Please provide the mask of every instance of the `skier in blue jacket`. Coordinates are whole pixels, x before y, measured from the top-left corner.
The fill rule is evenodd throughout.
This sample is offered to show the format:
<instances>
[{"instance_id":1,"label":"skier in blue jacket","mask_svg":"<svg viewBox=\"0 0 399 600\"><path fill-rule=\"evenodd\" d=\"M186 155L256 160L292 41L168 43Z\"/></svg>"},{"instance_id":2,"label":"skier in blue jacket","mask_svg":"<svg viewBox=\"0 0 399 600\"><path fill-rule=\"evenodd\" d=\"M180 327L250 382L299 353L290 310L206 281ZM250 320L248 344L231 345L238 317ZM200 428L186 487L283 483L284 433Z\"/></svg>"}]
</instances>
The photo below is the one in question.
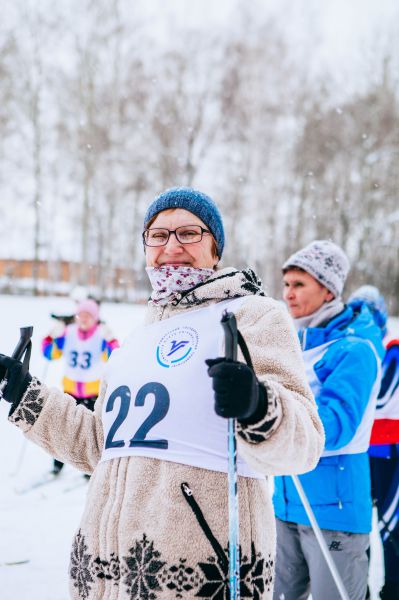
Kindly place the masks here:
<instances>
[{"instance_id":1,"label":"skier in blue jacket","mask_svg":"<svg viewBox=\"0 0 399 600\"><path fill-rule=\"evenodd\" d=\"M325 450L316 468L300 478L301 482L351 600L364 600L367 586L369 533L371 529L372 509L369 462L367 453L380 383L380 365L384 352L379 329L366 306L357 311L343 304L341 296L350 263L341 248L326 239L313 242L290 257L283 266L284 298L300 338L309 382L315 397L326 436ZM311 592L313 600L335 600L339 597L335 584L323 557L303 506L290 476L275 477L274 507L277 519L277 543L275 599L305 600Z\"/></svg>"}]
</instances>

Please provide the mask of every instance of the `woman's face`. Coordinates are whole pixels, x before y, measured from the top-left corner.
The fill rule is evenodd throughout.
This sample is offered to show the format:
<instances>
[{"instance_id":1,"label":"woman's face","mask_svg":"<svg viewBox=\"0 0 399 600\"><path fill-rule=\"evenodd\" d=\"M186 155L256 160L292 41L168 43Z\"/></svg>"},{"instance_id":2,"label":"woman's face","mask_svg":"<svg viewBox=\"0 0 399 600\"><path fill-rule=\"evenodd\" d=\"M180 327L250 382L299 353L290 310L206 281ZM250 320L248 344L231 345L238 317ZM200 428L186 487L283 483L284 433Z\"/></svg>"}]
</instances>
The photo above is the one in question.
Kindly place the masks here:
<instances>
[{"instance_id":1,"label":"woman's face","mask_svg":"<svg viewBox=\"0 0 399 600\"><path fill-rule=\"evenodd\" d=\"M80 329L83 331L87 331L92 328L96 324L96 320L90 313L83 311L84 312L79 312L76 316L76 320Z\"/></svg>"},{"instance_id":2,"label":"woman's face","mask_svg":"<svg viewBox=\"0 0 399 600\"><path fill-rule=\"evenodd\" d=\"M287 305L290 313L293 318L299 318L311 315L321 307L324 303L332 300L335 296L327 288L322 285L313 277L309 273L299 270L293 269L286 272L283 277L284 287L283 294L283 298Z\"/></svg>"},{"instance_id":3,"label":"woman's face","mask_svg":"<svg viewBox=\"0 0 399 600\"><path fill-rule=\"evenodd\" d=\"M171 234L166 245L157 247L146 246L146 263L148 267L160 267L164 265L187 266L198 268L214 268L219 260L214 251L215 246L213 238L211 234L204 234L201 241L195 243L181 244L177 239L175 235ZM165 228L170 230L174 230L178 227L189 225L199 225L208 231L208 229L205 224L196 216L192 213L184 209L179 208L175 209L169 209L159 213L148 228Z\"/></svg>"}]
</instances>

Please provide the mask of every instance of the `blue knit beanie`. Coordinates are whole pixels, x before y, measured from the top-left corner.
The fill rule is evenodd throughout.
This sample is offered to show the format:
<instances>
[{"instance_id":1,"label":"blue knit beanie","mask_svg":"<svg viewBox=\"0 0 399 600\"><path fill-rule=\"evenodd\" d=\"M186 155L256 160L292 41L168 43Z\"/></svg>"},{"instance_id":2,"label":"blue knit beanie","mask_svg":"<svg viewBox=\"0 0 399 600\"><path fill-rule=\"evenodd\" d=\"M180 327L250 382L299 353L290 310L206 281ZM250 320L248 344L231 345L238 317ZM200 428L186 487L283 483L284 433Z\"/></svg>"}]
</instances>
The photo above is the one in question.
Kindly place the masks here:
<instances>
[{"instance_id":1,"label":"blue knit beanie","mask_svg":"<svg viewBox=\"0 0 399 600\"><path fill-rule=\"evenodd\" d=\"M144 220L144 229L146 228L149 221L156 215L162 211L175 208L182 208L196 215L209 229L215 240L218 257L221 258L224 246L224 229L221 215L218 208L213 200L204 193L188 187L180 187L166 190L153 201L146 212Z\"/></svg>"}]
</instances>

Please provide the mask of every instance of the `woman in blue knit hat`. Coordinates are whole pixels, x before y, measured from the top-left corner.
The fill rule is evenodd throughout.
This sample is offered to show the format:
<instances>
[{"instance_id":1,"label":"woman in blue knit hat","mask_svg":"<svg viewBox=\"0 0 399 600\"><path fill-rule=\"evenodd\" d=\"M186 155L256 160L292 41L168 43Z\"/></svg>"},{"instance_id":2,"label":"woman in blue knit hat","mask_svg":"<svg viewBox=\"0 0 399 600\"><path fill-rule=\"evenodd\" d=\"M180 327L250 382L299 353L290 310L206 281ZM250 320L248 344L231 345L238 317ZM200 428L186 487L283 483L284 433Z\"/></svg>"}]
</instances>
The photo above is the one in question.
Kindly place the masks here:
<instances>
[{"instance_id":1,"label":"woman in blue knit hat","mask_svg":"<svg viewBox=\"0 0 399 600\"><path fill-rule=\"evenodd\" d=\"M274 579L275 529L273 510L265 476L308 471L316 465L325 437L302 365L300 348L287 314L278 302L266 297L255 274L250 269L218 268L224 245L224 231L219 209L207 195L189 188L178 188L166 191L153 201L145 215L143 238L148 273L153 290L149 301L147 323L128 336L123 346L110 356L95 414L75 405L71 398L32 379L19 362L0 356L0 368L8 368L9 380L4 397L12 403L10 418L25 434L59 458L92 475L85 511L73 545L70 570L71 598L128 600L135 599L209 598L224 600L229 597L228 557L227 417L237 418L239 519L240 525L240 584L242 597L271 599ZM223 358L223 332L220 321L225 308L234 313L242 336L244 354L252 360L249 366L240 353L238 362Z\"/></svg>"}]
</instances>

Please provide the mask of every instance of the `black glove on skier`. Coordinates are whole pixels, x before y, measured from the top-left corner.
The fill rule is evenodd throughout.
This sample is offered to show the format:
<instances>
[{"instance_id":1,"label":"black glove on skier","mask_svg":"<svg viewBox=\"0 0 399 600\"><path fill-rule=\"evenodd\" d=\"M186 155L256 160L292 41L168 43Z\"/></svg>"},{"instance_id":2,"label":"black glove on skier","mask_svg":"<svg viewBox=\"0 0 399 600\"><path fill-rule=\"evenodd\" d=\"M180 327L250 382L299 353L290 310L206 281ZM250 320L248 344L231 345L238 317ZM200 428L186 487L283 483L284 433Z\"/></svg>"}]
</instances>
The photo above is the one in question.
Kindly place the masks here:
<instances>
[{"instance_id":1,"label":"black glove on skier","mask_svg":"<svg viewBox=\"0 0 399 600\"><path fill-rule=\"evenodd\" d=\"M237 418L244 424L252 424L261 420L265 415L267 411L267 393L265 388L258 380L253 369L243 363L220 357L215 359L209 359L205 361L208 366L208 375L213 378L212 384L214 392L215 404L215 412L220 416L227 418Z\"/></svg>"},{"instance_id":2,"label":"black glove on skier","mask_svg":"<svg viewBox=\"0 0 399 600\"><path fill-rule=\"evenodd\" d=\"M30 383L32 378L28 370L29 361L24 361L23 363L10 357L0 354L0 382L6 377L7 379L7 384L3 392L3 398L8 402L12 404L14 411L20 402Z\"/></svg>"}]
</instances>

